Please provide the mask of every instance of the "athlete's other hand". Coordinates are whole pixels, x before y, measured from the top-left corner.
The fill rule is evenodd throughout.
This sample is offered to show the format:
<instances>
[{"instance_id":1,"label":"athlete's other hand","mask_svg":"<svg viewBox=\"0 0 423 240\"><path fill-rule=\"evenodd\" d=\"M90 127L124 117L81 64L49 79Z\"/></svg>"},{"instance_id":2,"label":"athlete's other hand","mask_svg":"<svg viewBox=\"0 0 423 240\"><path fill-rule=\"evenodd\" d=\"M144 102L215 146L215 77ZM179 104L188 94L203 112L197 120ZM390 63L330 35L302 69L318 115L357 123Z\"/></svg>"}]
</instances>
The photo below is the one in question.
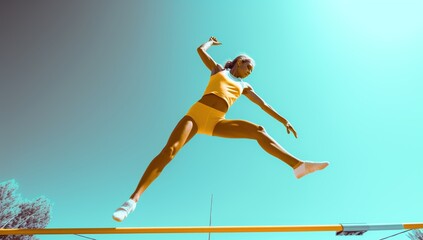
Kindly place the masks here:
<instances>
[{"instance_id":1,"label":"athlete's other hand","mask_svg":"<svg viewBox=\"0 0 423 240\"><path fill-rule=\"evenodd\" d=\"M294 135L296 139L297 137L298 139L297 134L295 130L292 125L288 122L287 122L285 126L286 126L287 132L289 135L291 131Z\"/></svg>"},{"instance_id":2,"label":"athlete's other hand","mask_svg":"<svg viewBox=\"0 0 423 240\"><path fill-rule=\"evenodd\" d=\"M213 42L212 43L212 45L221 45L222 43L218 41L216 37L212 36L209 38L209 41Z\"/></svg>"}]
</instances>

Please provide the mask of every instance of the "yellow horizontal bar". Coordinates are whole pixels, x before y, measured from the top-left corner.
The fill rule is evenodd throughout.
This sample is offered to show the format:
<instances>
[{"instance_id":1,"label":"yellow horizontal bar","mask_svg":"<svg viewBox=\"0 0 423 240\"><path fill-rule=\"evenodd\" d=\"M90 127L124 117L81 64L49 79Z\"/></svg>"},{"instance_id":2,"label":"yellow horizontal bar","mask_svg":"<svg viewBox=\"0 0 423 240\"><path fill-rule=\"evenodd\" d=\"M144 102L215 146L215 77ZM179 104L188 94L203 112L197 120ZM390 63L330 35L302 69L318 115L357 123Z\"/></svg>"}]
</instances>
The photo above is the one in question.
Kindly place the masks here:
<instances>
[{"instance_id":1,"label":"yellow horizontal bar","mask_svg":"<svg viewBox=\"0 0 423 240\"><path fill-rule=\"evenodd\" d=\"M208 226L186 227L138 227L116 228L58 228L36 229L0 229L0 235L24 235L59 234L152 234L175 233L239 233L262 232L307 232L330 231L342 232L345 228L340 224L335 224L333 225L304 225L282 226ZM391 226L393 226L397 229L399 224L391 224L385 225L381 224L375 225L359 225L355 226L349 223L348 228L361 228L357 230L372 230L372 227L377 226L379 230L384 225L388 231ZM419 229L423 228L423 223L402 223L404 229Z\"/></svg>"},{"instance_id":2,"label":"yellow horizontal bar","mask_svg":"<svg viewBox=\"0 0 423 240\"><path fill-rule=\"evenodd\" d=\"M283 226L228 226L194 227L160 227L114 228L60 228L38 229L0 229L0 235L28 235L51 234L138 234L169 233L236 233L259 232L292 232L327 231L342 231L343 227L339 224L334 225L327 225Z\"/></svg>"},{"instance_id":3,"label":"yellow horizontal bar","mask_svg":"<svg viewBox=\"0 0 423 240\"><path fill-rule=\"evenodd\" d=\"M404 229L419 229L423 228L423 223L405 223L404 225L403 223Z\"/></svg>"}]
</instances>

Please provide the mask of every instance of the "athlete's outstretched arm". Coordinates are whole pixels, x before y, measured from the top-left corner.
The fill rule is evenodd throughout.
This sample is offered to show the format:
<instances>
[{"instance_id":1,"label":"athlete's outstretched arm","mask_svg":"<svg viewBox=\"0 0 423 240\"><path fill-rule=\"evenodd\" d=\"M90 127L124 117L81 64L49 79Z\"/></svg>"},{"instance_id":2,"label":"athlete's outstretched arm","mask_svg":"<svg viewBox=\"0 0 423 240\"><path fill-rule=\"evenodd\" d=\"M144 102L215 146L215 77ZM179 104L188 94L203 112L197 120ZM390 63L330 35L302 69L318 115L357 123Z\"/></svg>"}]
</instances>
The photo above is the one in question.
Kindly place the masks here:
<instances>
[{"instance_id":1,"label":"athlete's outstretched arm","mask_svg":"<svg viewBox=\"0 0 423 240\"><path fill-rule=\"evenodd\" d=\"M210 71L214 71L213 70L217 65L217 64L213 59L206 51L213 45L221 45L221 43L214 37L210 37L208 41L204 43L197 48L197 51L201 58L203 62Z\"/></svg>"},{"instance_id":2,"label":"athlete's outstretched arm","mask_svg":"<svg viewBox=\"0 0 423 240\"><path fill-rule=\"evenodd\" d=\"M295 130L288 120L287 120L279 114L268 104L255 92L254 92L253 88L250 85L244 89L243 94L250 100L261 108L267 113L280 122L286 127L288 135L291 131L297 139L297 134Z\"/></svg>"}]
</instances>

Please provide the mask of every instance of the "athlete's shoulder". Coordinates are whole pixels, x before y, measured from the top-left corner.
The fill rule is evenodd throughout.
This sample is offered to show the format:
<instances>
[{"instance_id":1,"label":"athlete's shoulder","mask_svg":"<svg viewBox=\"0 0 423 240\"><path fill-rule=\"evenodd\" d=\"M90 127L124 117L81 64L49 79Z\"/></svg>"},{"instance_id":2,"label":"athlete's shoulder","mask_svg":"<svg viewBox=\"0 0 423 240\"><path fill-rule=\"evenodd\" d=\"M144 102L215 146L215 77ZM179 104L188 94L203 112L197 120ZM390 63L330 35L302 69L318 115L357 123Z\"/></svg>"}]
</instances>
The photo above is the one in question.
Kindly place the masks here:
<instances>
[{"instance_id":1,"label":"athlete's shoulder","mask_svg":"<svg viewBox=\"0 0 423 240\"><path fill-rule=\"evenodd\" d=\"M211 76L217 73L221 72L225 70L222 66L223 65L217 64L216 65L212 70L211 72Z\"/></svg>"},{"instance_id":2,"label":"athlete's shoulder","mask_svg":"<svg viewBox=\"0 0 423 240\"><path fill-rule=\"evenodd\" d=\"M247 82L244 81L244 89L251 90L252 92L253 88L252 85Z\"/></svg>"}]
</instances>

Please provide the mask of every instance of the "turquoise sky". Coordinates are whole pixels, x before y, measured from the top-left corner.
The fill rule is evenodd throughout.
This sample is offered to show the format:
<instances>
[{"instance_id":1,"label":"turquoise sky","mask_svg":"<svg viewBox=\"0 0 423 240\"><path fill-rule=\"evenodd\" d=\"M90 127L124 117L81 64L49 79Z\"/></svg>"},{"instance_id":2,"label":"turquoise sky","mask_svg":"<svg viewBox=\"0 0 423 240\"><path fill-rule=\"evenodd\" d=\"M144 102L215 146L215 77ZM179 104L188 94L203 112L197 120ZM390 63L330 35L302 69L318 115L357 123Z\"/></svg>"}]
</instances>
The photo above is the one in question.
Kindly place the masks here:
<instances>
[{"instance_id":1,"label":"turquoise sky","mask_svg":"<svg viewBox=\"0 0 423 240\"><path fill-rule=\"evenodd\" d=\"M244 1L163 1L50 1L0 1L0 160L0 181L16 178L23 196L30 198L45 194L54 204L49 227L133 227L158 226L203 226L209 223L210 194L214 195L213 225L305 225L351 223L423 222L422 156L423 116L423 30L423 1L401 0ZM200 98L210 75L197 54L196 48L213 34L224 44L210 48L209 53L221 64L243 52L255 58L256 68L247 80L268 103L291 122L298 132L298 139L286 134L286 129L243 96L238 100L226 116L231 119L245 119L261 125L291 153L304 160L332 162L326 170L297 180L288 166L266 153L254 141L215 138L199 134L184 148L144 194L135 212L123 223L115 223L111 217L114 210L129 197L148 163L162 148L175 125L193 103ZM370 232L361 237L336 237L333 232L311 233L214 234L212 240L286 239L305 240L355 239L370 240L383 238L400 231ZM208 239L206 234L186 235L90 235L98 240L113 239ZM40 236L41 239L81 239L76 236ZM390 239L409 239L404 234Z\"/></svg>"}]
</instances>

